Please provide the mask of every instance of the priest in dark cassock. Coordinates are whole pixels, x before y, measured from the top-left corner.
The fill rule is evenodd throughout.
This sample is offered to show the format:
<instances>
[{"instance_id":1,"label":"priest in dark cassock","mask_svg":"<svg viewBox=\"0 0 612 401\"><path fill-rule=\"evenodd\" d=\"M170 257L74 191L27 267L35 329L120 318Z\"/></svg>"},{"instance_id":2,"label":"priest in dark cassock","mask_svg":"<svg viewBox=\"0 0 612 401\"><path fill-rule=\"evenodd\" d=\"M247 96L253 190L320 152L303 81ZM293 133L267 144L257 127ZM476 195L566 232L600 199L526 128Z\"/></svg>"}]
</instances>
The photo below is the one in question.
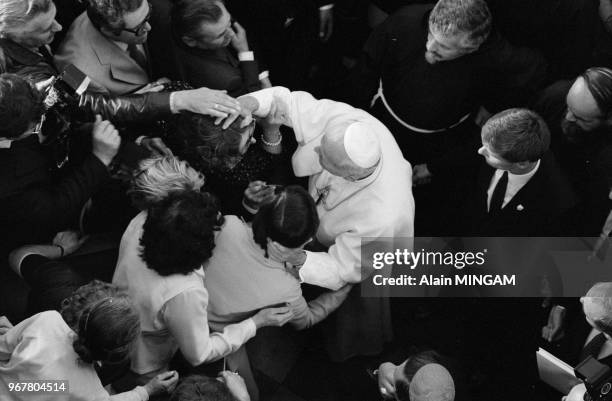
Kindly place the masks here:
<instances>
[{"instance_id":1,"label":"priest in dark cassock","mask_svg":"<svg viewBox=\"0 0 612 401\"><path fill-rule=\"evenodd\" d=\"M542 86L548 68L543 56L529 49L513 47L492 29L492 18L485 0L441 0L436 5L420 4L404 7L375 29L366 43L358 75L360 94L353 98L363 107L371 106L373 114L391 130L406 158L414 167L414 185L433 183L414 192L421 205L429 205L433 212L442 208L435 205L448 195L456 166L478 160L474 157L479 144L479 130L475 123L482 124L491 113L508 107L521 105L533 89ZM418 219L423 218L431 234L437 234L433 215L422 208L415 223L417 232L425 233Z\"/></svg>"}]
</instances>

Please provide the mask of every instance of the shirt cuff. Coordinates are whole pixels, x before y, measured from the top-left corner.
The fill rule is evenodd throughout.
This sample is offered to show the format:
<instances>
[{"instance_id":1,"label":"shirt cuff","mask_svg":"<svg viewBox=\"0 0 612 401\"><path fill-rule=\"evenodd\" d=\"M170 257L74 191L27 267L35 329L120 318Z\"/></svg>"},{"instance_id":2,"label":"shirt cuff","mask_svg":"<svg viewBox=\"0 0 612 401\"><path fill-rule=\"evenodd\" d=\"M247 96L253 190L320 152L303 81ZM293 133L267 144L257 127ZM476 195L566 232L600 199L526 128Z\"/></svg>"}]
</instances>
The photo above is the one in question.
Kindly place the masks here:
<instances>
[{"instance_id":1,"label":"shirt cuff","mask_svg":"<svg viewBox=\"0 0 612 401\"><path fill-rule=\"evenodd\" d=\"M140 136L133 142L137 145L141 146L143 140L149 137L145 135L142 135Z\"/></svg>"},{"instance_id":2,"label":"shirt cuff","mask_svg":"<svg viewBox=\"0 0 612 401\"><path fill-rule=\"evenodd\" d=\"M245 51L247 52L242 52L238 53L238 57L239 61L254 61L254 55L253 51Z\"/></svg>"},{"instance_id":3,"label":"shirt cuff","mask_svg":"<svg viewBox=\"0 0 612 401\"><path fill-rule=\"evenodd\" d=\"M178 114L180 111L177 109L175 97L175 92L171 92L170 95L169 99L169 103L170 109L172 114Z\"/></svg>"},{"instance_id":4,"label":"shirt cuff","mask_svg":"<svg viewBox=\"0 0 612 401\"><path fill-rule=\"evenodd\" d=\"M248 318L250 319L245 320L246 325L245 327L248 338L249 339L255 336L257 329L257 327L253 319L254 318Z\"/></svg>"},{"instance_id":5,"label":"shirt cuff","mask_svg":"<svg viewBox=\"0 0 612 401\"><path fill-rule=\"evenodd\" d=\"M327 4L320 7L319 8L320 11L325 11L333 8L334 7L334 3L329 3L331 4Z\"/></svg>"},{"instance_id":6,"label":"shirt cuff","mask_svg":"<svg viewBox=\"0 0 612 401\"><path fill-rule=\"evenodd\" d=\"M261 72L258 76L259 80L263 80L269 78L269 71L268 70Z\"/></svg>"}]
</instances>

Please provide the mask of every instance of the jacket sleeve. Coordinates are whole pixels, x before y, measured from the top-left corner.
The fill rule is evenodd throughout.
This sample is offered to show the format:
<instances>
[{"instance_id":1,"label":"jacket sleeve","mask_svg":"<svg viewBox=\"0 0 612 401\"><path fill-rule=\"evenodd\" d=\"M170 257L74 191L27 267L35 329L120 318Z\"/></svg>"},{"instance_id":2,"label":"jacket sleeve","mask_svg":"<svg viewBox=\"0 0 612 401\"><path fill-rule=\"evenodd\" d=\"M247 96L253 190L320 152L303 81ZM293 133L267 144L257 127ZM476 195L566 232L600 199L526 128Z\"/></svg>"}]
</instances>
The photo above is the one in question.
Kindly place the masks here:
<instances>
[{"instance_id":1,"label":"jacket sleeve","mask_svg":"<svg viewBox=\"0 0 612 401\"><path fill-rule=\"evenodd\" d=\"M100 114L104 119L108 119L114 123L133 122L144 122L160 120L169 117L172 113L170 107L170 92L165 92L136 95L113 96L106 94L84 92L80 97L78 105L82 112L91 113L91 118L96 114Z\"/></svg>"},{"instance_id":2,"label":"jacket sleeve","mask_svg":"<svg viewBox=\"0 0 612 401\"><path fill-rule=\"evenodd\" d=\"M79 215L84 204L109 176L106 166L95 156L90 155L85 160L75 171L56 184L49 186L40 186L32 187L21 194L19 200L21 205L20 210L28 212L23 214L24 220L33 224L41 224L48 228L54 227L55 232L65 228Z\"/></svg>"},{"instance_id":3,"label":"jacket sleeve","mask_svg":"<svg viewBox=\"0 0 612 401\"><path fill-rule=\"evenodd\" d=\"M257 60L244 60L240 62L240 67L242 76L243 88L243 93L247 93L259 90L261 89L261 85L259 79L259 68Z\"/></svg>"},{"instance_id":4,"label":"jacket sleeve","mask_svg":"<svg viewBox=\"0 0 612 401\"><path fill-rule=\"evenodd\" d=\"M306 329L320 322L333 312L343 303L353 285L346 285L338 291L329 291L322 294L313 300L307 303L305 299L301 296L290 304L294 313L294 318L288 323L298 330Z\"/></svg>"}]
</instances>

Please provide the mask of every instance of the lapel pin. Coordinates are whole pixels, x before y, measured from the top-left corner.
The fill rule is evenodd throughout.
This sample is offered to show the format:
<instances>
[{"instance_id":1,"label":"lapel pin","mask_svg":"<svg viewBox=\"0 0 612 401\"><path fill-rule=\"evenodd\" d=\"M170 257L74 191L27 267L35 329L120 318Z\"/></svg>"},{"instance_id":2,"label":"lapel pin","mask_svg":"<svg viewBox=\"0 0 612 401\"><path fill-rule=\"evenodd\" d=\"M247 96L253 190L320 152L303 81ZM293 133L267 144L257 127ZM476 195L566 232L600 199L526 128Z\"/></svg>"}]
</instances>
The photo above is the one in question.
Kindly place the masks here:
<instances>
[{"instance_id":1,"label":"lapel pin","mask_svg":"<svg viewBox=\"0 0 612 401\"><path fill-rule=\"evenodd\" d=\"M517 205L516 210L519 211L523 211L524 209L523 205L522 204L518 204L520 205Z\"/></svg>"}]
</instances>

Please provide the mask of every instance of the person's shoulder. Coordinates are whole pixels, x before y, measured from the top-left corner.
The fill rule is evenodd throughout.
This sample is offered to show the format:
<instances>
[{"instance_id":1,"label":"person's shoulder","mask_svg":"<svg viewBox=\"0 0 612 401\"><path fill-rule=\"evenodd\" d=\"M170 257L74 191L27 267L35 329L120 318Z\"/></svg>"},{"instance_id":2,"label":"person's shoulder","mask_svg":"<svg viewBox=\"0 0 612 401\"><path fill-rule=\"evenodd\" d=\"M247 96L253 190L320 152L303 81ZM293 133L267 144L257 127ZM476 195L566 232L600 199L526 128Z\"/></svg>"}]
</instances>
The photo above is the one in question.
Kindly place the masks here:
<instances>
[{"instance_id":1,"label":"person's shoulder","mask_svg":"<svg viewBox=\"0 0 612 401\"><path fill-rule=\"evenodd\" d=\"M137 231L141 231L144 224L146 220L148 215L146 211L142 211L134 217L130 222L127 227L125 231L126 233L131 232Z\"/></svg>"},{"instance_id":2,"label":"person's shoulder","mask_svg":"<svg viewBox=\"0 0 612 401\"><path fill-rule=\"evenodd\" d=\"M238 242L242 241L245 236L248 235L249 227L240 217L233 215L223 215L224 220L223 224L217 235L217 241L221 241L225 242L229 241L234 242Z\"/></svg>"},{"instance_id":3,"label":"person's shoulder","mask_svg":"<svg viewBox=\"0 0 612 401\"><path fill-rule=\"evenodd\" d=\"M29 334L44 333L44 336L49 338L55 335L62 335L70 332L71 331L59 312L55 311L45 311L32 316L28 321L27 327L24 331L25 335Z\"/></svg>"},{"instance_id":4,"label":"person's shoulder","mask_svg":"<svg viewBox=\"0 0 612 401\"><path fill-rule=\"evenodd\" d=\"M400 8L395 13L391 14L383 24L396 27L406 27L421 28L426 19L429 15L433 7L433 4L411 4Z\"/></svg>"},{"instance_id":5,"label":"person's shoulder","mask_svg":"<svg viewBox=\"0 0 612 401\"><path fill-rule=\"evenodd\" d=\"M244 231L246 223L242 219L235 215L223 215L224 221L221 230L224 232L233 232Z\"/></svg>"},{"instance_id":6,"label":"person's shoulder","mask_svg":"<svg viewBox=\"0 0 612 401\"><path fill-rule=\"evenodd\" d=\"M90 30L93 26L85 11L78 16L74 20L68 29L68 31L64 39L58 48L58 52L61 52L66 46L71 45L73 46L78 45L85 45L86 43L84 35Z\"/></svg>"},{"instance_id":7,"label":"person's shoulder","mask_svg":"<svg viewBox=\"0 0 612 401\"><path fill-rule=\"evenodd\" d=\"M536 182L544 198L548 200L553 208L559 210L563 210L571 208L576 202L576 195L569 180L563 172L554 156L551 152L547 152L541 159L539 170L536 174L540 173L544 178Z\"/></svg>"}]
</instances>

